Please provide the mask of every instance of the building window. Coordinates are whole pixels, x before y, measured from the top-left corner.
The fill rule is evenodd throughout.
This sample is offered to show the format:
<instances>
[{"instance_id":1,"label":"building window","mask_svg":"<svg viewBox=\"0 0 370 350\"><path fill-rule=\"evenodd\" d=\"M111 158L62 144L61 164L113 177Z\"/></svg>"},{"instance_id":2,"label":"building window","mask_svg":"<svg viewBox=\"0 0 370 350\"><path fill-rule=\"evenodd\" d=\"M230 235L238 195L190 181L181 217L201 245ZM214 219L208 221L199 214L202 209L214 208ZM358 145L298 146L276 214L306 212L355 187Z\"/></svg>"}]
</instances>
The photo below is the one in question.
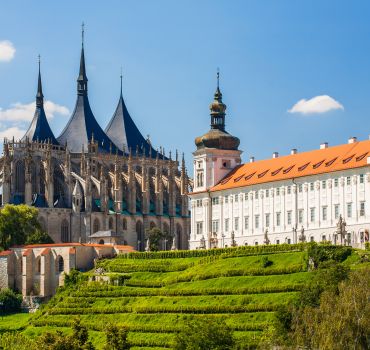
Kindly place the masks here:
<instances>
[{"instance_id":1,"label":"building window","mask_svg":"<svg viewBox=\"0 0 370 350\"><path fill-rule=\"evenodd\" d=\"M203 172L198 172L197 175L197 187L202 187L203 185Z\"/></svg>"},{"instance_id":2,"label":"building window","mask_svg":"<svg viewBox=\"0 0 370 350\"><path fill-rule=\"evenodd\" d=\"M322 209L322 220L325 221L327 220L327 206L323 206Z\"/></svg>"},{"instance_id":3,"label":"building window","mask_svg":"<svg viewBox=\"0 0 370 350\"><path fill-rule=\"evenodd\" d=\"M280 226L281 222L281 214L282 213L278 212L276 214L276 226Z\"/></svg>"},{"instance_id":4,"label":"building window","mask_svg":"<svg viewBox=\"0 0 370 350\"><path fill-rule=\"evenodd\" d=\"M229 197L227 194L224 198L225 205L227 202L228 204L229 198Z\"/></svg>"},{"instance_id":5,"label":"building window","mask_svg":"<svg viewBox=\"0 0 370 350\"><path fill-rule=\"evenodd\" d=\"M339 183L339 182L338 178L335 178L334 181L334 187L338 187Z\"/></svg>"},{"instance_id":6,"label":"building window","mask_svg":"<svg viewBox=\"0 0 370 350\"><path fill-rule=\"evenodd\" d=\"M279 196L280 194L280 188L277 188L276 191L276 195Z\"/></svg>"},{"instance_id":7,"label":"building window","mask_svg":"<svg viewBox=\"0 0 370 350\"><path fill-rule=\"evenodd\" d=\"M335 204L334 207L334 215L335 219L338 219L339 217L339 204Z\"/></svg>"},{"instance_id":8,"label":"building window","mask_svg":"<svg viewBox=\"0 0 370 350\"><path fill-rule=\"evenodd\" d=\"M245 228L247 231L249 228L249 216L245 216L244 218L244 222Z\"/></svg>"},{"instance_id":9,"label":"building window","mask_svg":"<svg viewBox=\"0 0 370 350\"><path fill-rule=\"evenodd\" d=\"M203 222L197 222L196 225L196 232L198 235L203 233Z\"/></svg>"},{"instance_id":10,"label":"building window","mask_svg":"<svg viewBox=\"0 0 370 350\"><path fill-rule=\"evenodd\" d=\"M301 225L303 222L303 213L304 213L303 209L299 209L298 212L298 220Z\"/></svg>"},{"instance_id":11,"label":"building window","mask_svg":"<svg viewBox=\"0 0 370 350\"><path fill-rule=\"evenodd\" d=\"M255 215L255 228L258 229L259 227L259 215Z\"/></svg>"},{"instance_id":12,"label":"building window","mask_svg":"<svg viewBox=\"0 0 370 350\"><path fill-rule=\"evenodd\" d=\"M310 191L314 191L314 184L312 181L310 184Z\"/></svg>"},{"instance_id":13,"label":"building window","mask_svg":"<svg viewBox=\"0 0 370 350\"><path fill-rule=\"evenodd\" d=\"M61 239L62 243L66 243L70 241L69 238L69 225L68 221L64 219L61 224Z\"/></svg>"},{"instance_id":14,"label":"building window","mask_svg":"<svg viewBox=\"0 0 370 350\"><path fill-rule=\"evenodd\" d=\"M280 245L280 240L278 238L276 241L277 246L279 243Z\"/></svg>"},{"instance_id":15,"label":"building window","mask_svg":"<svg viewBox=\"0 0 370 350\"><path fill-rule=\"evenodd\" d=\"M287 240L287 244L291 244L291 239L289 237Z\"/></svg>"},{"instance_id":16,"label":"building window","mask_svg":"<svg viewBox=\"0 0 370 350\"><path fill-rule=\"evenodd\" d=\"M347 203L347 217L350 218L352 217L352 203Z\"/></svg>"},{"instance_id":17,"label":"building window","mask_svg":"<svg viewBox=\"0 0 370 350\"><path fill-rule=\"evenodd\" d=\"M314 237L312 235L310 238L310 242L314 242Z\"/></svg>"},{"instance_id":18,"label":"building window","mask_svg":"<svg viewBox=\"0 0 370 350\"><path fill-rule=\"evenodd\" d=\"M347 185L351 185L351 177L348 176L346 179L346 183Z\"/></svg>"},{"instance_id":19,"label":"building window","mask_svg":"<svg viewBox=\"0 0 370 350\"><path fill-rule=\"evenodd\" d=\"M300 184L299 183L298 188L299 193L301 193L303 190L303 186L304 185Z\"/></svg>"},{"instance_id":20,"label":"building window","mask_svg":"<svg viewBox=\"0 0 370 350\"><path fill-rule=\"evenodd\" d=\"M218 205L219 203L219 197L213 197L212 200L212 205Z\"/></svg>"},{"instance_id":21,"label":"building window","mask_svg":"<svg viewBox=\"0 0 370 350\"><path fill-rule=\"evenodd\" d=\"M265 193L266 198L270 197L269 196L269 190L266 190Z\"/></svg>"},{"instance_id":22,"label":"building window","mask_svg":"<svg viewBox=\"0 0 370 350\"><path fill-rule=\"evenodd\" d=\"M244 196L245 201L249 200L248 199L248 194L246 192Z\"/></svg>"},{"instance_id":23,"label":"building window","mask_svg":"<svg viewBox=\"0 0 370 350\"><path fill-rule=\"evenodd\" d=\"M197 200L196 201L196 207L199 207L197 208L202 207L202 201L203 200L199 199Z\"/></svg>"},{"instance_id":24,"label":"building window","mask_svg":"<svg viewBox=\"0 0 370 350\"><path fill-rule=\"evenodd\" d=\"M212 232L214 233L218 233L219 229L219 221L217 220L213 220L212 223Z\"/></svg>"},{"instance_id":25,"label":"building window","mask_svg":"<svg viewBox=\"0 0 370 350\"><path fill-rule=\"evenodd\" d=\"M93 233L98 232L100 229L100 224L98 219L96 218L95 218L93 226Z\"/></svg>"},{"instance_id":26,"label":"building window","mask_svg":"<svg viewBox=\"0 0 370 350\"><path fill-rule=\"evenodd\" d=\"M122 221L122 228L123 230L127 230L127 219L123 218Z\"/></svg>"},{"instance_id":27,"label":"building window","mask_svg":"<svg viewBox=\"0 0 370 350\"><path fill-rule=\"evenodd\" d=\"M322 235L322 240L323 242L326 241L326 235Z\"/></svg>"},{"instance_id":28,"label":"building window","mask_svg":"<svg viewBox=\"0 0 370 350\"><path fill-rule=\"evenodd\" d=\"M365 202L360 202L360 216L365 216Z\"/></svg>"},{"instance_id":29,"label":"building window","mask_svg":"<svg viewBox=\"0 0 370 350\"><path fill-rule=\"evenodd\" d=\"M237 231L239 230L239 217L235 217L234 220L234 230Z\"/></svg>"},{"instance_id":30,"label":"building window","mask_svg":"<svg viewBox=\"0 0 370 350\"><path fill-rule=\"evenodd\" d=\"M270 227L270 214L268 213L266 214L265 215L265 225L266 227Z\"/></svg>"},{"instance_id":31,"label":"building window","mask_svg":"<svg viewBox=\"0 0 370 350\"><path fill-rule=\"evenodd\" d=\"M225 221L225 232L228 232L229 230L229 218L226 218Z\"/></svg>"},{"instance_id":32,"label":"building window","mask_svg":"<svg viewBox=\"0 0 370 350\"><path fill-rule=\"evenodd\" d=\"M310 222L314 222L315 220L315 208L313 207L314 208L310 208Z\"/></svg>"},{"instance_id":33,"label":"building window","mask_svg":"<svg viewBox=\"0 0 370 350\"><path fill-rule=\"evenodd\" d=\"M287 194L291 194L291 186L289 186L291 185L287 186Z\"/></svg>"},{"instance_id":34,"label":"building window","mask_svg":"<svg viewBox=\"0 0 370 350\"><path fill-rule=\"evenodd\" d=\"M57 259L56 270L57 273L60 273L64 271L64 261L63 257L59 256Z\"/></svg>"},{"instance_id":35,"label":"building window","mask_svg":"<svg viewBox=\"0 0 370 350\"><path fill-rule=\"evenodd\" d=\"M237 202L238 202L238 195L235 195L234 197L234 201Z\"/></svg>"},{"instance_id":36,"label":"building window","mask_svg":"<svg viewBox=\"0 0 370 350\"><path fill-rule=\"evenodd\" d=\"M360 184L364 183L364 174L360 174L359 177L359 183L362 183Z\"/></svg>"},{"instance_id":37,"label":"building window","mask_svg":"<svg viewBox=\"0 0 370 350\"><path fill-rule=\"evenodd\" d=\"M255 199L258 199L259 195L257 190L255 193Z\"/></svg>"},{"instance_id":38,"label":"building window","mask_svg":"<svg viewBox=\"0 0 370 350\"><path fill-rule=\"evenodd\" d=\"M290 225L291 225L292 221L292 211L288 211L287 214L287 224Z\"/></svg>"},{"instance_id":39,"label":"building window","mask_svg":"<svg viewBox=\"0 0 370 350\"><path fill-rule=\"evenodd\" d=\"M326 180L323 180L322 183L322 189L326 189Z\"/></svg>"}]
</instances>

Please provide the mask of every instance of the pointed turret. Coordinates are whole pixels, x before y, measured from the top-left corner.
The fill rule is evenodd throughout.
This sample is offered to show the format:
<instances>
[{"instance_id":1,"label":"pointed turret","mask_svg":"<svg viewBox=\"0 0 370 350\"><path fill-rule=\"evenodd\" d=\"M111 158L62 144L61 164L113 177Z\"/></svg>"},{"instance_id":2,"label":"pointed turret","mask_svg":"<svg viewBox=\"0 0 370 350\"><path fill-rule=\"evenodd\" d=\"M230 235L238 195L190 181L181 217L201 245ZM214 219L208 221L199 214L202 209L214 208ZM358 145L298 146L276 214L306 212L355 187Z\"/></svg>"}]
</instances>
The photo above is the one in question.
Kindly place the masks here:
<instances>
[{"instance_id":1,"label":"pointed turret","mask_svg":"<svg viewBox=\"0 0 370 350\"><path fill-rule=\"evenodd\" d=\"M84 49L84 27L82 27L82 43L79 74L77 81L77 99L75 107L71 117L58 139L61 144L67 143L68 148L71 153L81 153L81 142L85 149L89 149L89 143L93 136L100 152L110 153L111 143L112 145L112 153L116 152L117 147L105 133L96 120L89 104L87 84L88 81L86 73Z\"/></svg>"},{"instance_id":2,"label":"pointed turret","mask_svg":"<svg viewBox=\"0 0 370 350\"><path fill-rule=\"evenodd\" d=\"M121 84L120 95L117 107L112 117L105 130L105 132L115 144L121 146L121 150L138 149L138 153L141 154L147 153L149 157L156 158L157 152L153 150L151 145L143 136L135 124L128 111L123 98L122 89L122 73L121 75Z\"/></svg>"},{"instance_id":3,"label":"pointed turret","mask_svg":"<svg viewBox=\"0 0 370 350\"><path fill-rule=\"evenodd\" d=\"M43 98L41 74L40 63L40 55L38 65L39 69L38 74L38 85L36 97L36 108L35 113L29 128L26 133L23 137L21 141L23 142L27 140L31 142L33 141L44 142L50 142L55 145L58 145L58 142L55 137L48 123L44 109L44 103Z\"/></svg>"}]
</instances>

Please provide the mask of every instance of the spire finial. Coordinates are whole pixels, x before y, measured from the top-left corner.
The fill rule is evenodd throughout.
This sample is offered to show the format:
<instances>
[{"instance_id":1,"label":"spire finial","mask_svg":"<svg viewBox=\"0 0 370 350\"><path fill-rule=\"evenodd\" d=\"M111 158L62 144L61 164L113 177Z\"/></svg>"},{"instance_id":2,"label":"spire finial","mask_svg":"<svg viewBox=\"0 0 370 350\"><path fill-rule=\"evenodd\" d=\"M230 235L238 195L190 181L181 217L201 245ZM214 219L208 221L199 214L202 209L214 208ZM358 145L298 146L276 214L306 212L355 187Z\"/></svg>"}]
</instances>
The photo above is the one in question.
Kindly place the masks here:
<instances>
[{"instance_id":1,"label":"spire finial","mask_svg":"<svg viewBox=\"0 0 370 350\"><path fill-rule=\"evenodd\" d=\"M121 65L120 78L120 93L122 97L122 67Z\"/></svg>"},{"instance_id":2,"label":"spire finial","mask_svg":"<svg viewBox=\"0 0 370 350\"><path fill-rule=\"evenodd\" d=\"M219 89L219 83L220 71L219 67L217 67L217 89Z\"/></svg>"},{"instance_id":3,"label":"spire finial","mask_svg":"<svg viewBox=\"0 0 370 350\"><path fill-rule=\"evenodd\" d=\"M42 87L41 76L40 61L41 63L40 56L39 54L38 56L38 85L36 97L36 106L38 107L42 107L43 103L43 98Z\"/></svg>"},{"instance_id":4,"label":"spire finial","mask_svg":"<svg viewBox=\"0 0 370 350\"><path fill-rule=\"evenodd\" d=\"M85 25L83 21L81 27L81 35L82 43L82 47L84 47L84 29Z\"/></svg>"}]
</instances>

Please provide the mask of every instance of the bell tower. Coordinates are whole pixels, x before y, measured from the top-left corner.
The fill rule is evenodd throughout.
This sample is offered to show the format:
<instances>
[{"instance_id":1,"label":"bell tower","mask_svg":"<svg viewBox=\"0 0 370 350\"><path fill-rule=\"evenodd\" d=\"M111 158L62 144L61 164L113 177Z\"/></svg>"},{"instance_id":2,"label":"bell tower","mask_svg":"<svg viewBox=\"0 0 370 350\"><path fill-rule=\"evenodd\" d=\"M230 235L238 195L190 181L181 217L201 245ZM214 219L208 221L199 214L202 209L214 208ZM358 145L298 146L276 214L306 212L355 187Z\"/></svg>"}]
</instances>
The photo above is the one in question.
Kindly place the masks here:
<instances>
[{"instance_id":1,"label":"bell tower","mask_svg":"<svg viewBox=\"0 0 370 350\"><path fill-rule=\"evenodd\" d=\"M217 86L213 101L210 106L211 125L211 129L205 134L196 138L195 142L197 149L193 154L194 158L194 192L204 191L215 185L234 168L242 163L240 157L242 152L238 148L240 141L237 137L231 135L225 129L225 117L226 106L222 100L222 94L219 85L219 72L217 72Z\"/></svg>"}]
</instances>

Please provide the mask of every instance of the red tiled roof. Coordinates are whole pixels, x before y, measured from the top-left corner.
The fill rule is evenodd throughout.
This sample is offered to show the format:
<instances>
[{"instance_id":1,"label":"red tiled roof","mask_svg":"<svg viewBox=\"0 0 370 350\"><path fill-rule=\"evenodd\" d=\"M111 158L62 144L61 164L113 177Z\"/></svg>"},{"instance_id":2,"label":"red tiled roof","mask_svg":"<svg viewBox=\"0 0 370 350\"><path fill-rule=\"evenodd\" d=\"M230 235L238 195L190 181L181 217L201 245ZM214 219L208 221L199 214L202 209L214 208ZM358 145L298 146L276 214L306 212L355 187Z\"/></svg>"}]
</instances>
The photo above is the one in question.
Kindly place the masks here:
<instances>
[{"instance_id":1,"label":"red tiled roof","mask_svg":"<svg viewBox=\"0 0 370 350\"><path fill-rule=\"evenodd\" d=\"M76 254L76 248L74 247L72 247L69 249L69 253L72 254Z\"/></svg>"},{"instance_id":2,"label":"red tiled roof","mask_svg":"<svg viewBox=\"0 0 370 350\"><path fill-rule=\"evenodd\" d=\"M32 250L30 249L26 249L23 253L22 255L25 256L29 256L32 252Z\"/></svg>"},{"instance_id":3,"label":"red tiled roof","mask_svg":"<svg viewBox=\"0 0 370 350\"><path fill-rule=\"evenodd\" d=\"M41 253L41 255L45 255L49 254L50 250L50 248L45 248Z\"/></svg>"},{"instance_id":4,"label":"red tiled roof","mask_svg":"<svg viewBox=\"0 0 370 350\"><path fill-rule=\"evenodd\" d=\"M270 159L246 163L234 169L216 185L209 190L212 191L217 191L271 182L285 180L307 176L320 174L363 167L368 165L367 159L370 155L370 140L363 141L346 144L300 153Z\"/></svg>"},{"instance_id":5,"label":"red tiled roof","mask_svg":"<svg viewBox=\"0 0 370 350\"><path fill-rule=\"evenodd\" d=\"M13 252L9 250L4 251L0 252L0 256L7 256L12 254Z\"/></svg>"}]
</instances>

